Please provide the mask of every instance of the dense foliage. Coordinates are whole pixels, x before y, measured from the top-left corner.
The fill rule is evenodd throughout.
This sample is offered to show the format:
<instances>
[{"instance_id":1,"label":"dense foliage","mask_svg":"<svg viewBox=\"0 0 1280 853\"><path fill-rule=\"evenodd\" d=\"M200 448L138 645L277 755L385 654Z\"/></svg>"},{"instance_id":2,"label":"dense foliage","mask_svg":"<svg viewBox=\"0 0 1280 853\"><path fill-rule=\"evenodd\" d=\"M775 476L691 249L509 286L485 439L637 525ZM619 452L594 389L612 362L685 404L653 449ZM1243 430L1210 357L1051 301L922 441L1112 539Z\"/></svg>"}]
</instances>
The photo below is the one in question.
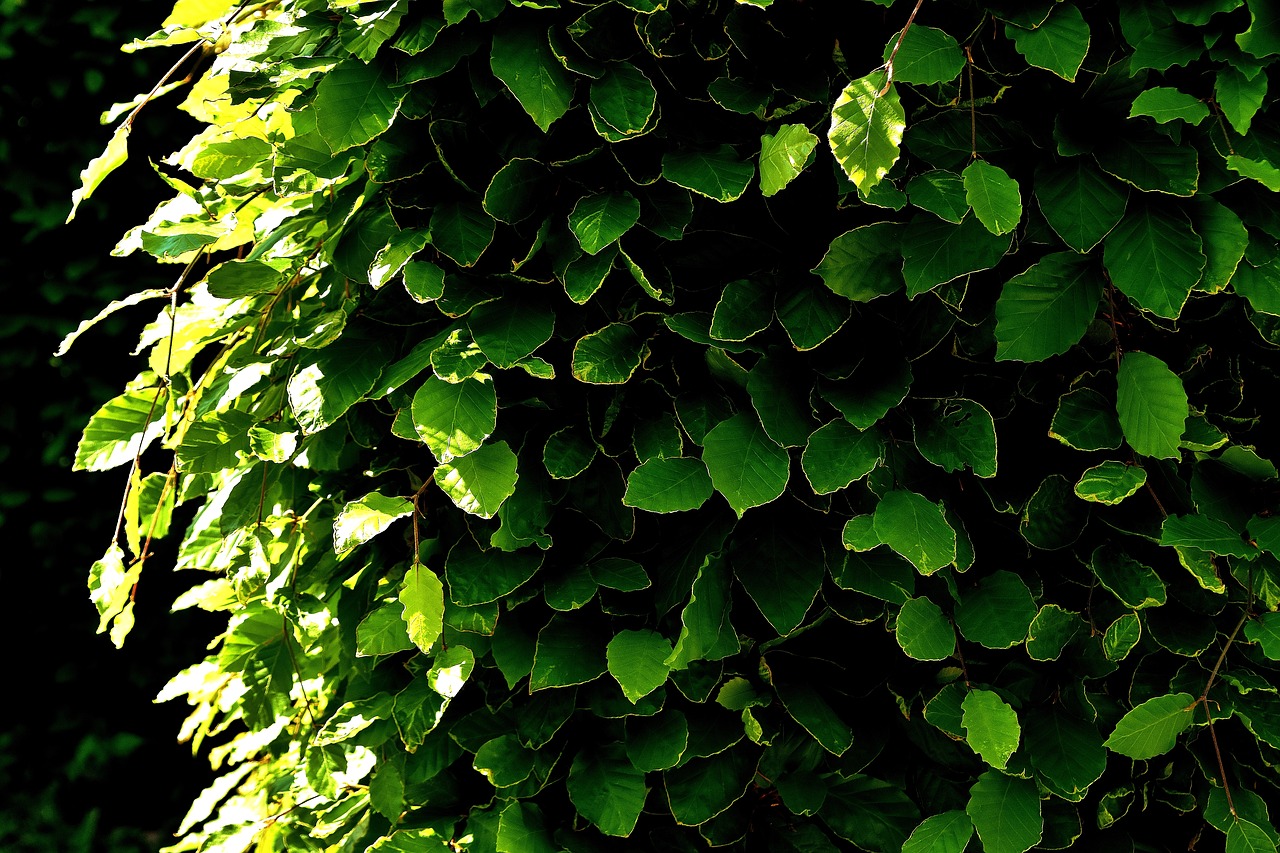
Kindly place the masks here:
<instances>
[{"instance_id":1,"label":"dense foliage","mask_svg":"<svg viewBox=\"0 0 1280 853\"><path fill-rule=\"evenodd\" d=\"M142 372L88 422L75 464L90 471L133 465L116 541L89 574L101 629L123 643L153 539L178 539L177 568L208 572L173 606L226 613L226 631L161 693L192 706L182 733L223 775L191 808L173 850L589 851L633 843L639 849L962 851L1187 849L1276 850L1268 809L1280 785L1280 528L1276 438L1260 418L1278 392L1280 123L1269 113L1271 60L1280 52L1280 16L1263 1L730 0L381 0L179 1L160 32L132 47L177 46L192 82L181 107L208 127L154 169L175 194L117 245L172 265L177 280L106 308L155 300L161 310L137 343ZM80 205L119 162L150 105L125 117L76 196Z\"/></svg>"}]
</instances>

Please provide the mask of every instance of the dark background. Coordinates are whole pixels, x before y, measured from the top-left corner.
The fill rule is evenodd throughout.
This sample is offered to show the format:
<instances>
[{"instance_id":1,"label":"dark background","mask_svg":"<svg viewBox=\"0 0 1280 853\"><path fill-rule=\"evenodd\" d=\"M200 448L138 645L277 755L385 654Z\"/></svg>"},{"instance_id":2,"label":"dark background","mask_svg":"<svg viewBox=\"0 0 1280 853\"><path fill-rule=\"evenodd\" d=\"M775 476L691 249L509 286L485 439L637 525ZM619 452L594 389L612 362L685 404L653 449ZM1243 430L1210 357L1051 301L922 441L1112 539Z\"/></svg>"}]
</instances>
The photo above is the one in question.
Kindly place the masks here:
<instances>
[{"instance_id":1,"label":"dark background","mask_svg":"<svg viewBox=\"0 0 1280 853\"><path fill-rule=\"evenodd\" d=\"M172 572L172 544L161 548L142 576L136 603L137 625L120 651L101 633L86 587L87 572L109 545L128 469L101 473L71 472L76 443L88 417L136 375L142 362L129 356L141 328L156 315L156 302L122 311L87 334L61 360L51 357L63 336L112 300L144 288L168 286L177 271L144 257L112 258L109 253L121 235L172 194L147 164L180 147L199 127L175 108L183 94L176 92L142 110L129 139L130 161L106 179L70 225L63 225L82 168L105 147L113 128L99 123L101 112L148 90L183 53L171 47L124 54L119 45L158 30L172 3L0 0L0 284L4 297L0 320L0 533L6 548L0 566L6 673L0 693L0 849L7 852L154 851L169 844L190 802L214 778L206 760L175 740L189 708L180 700L158 706L151 701L173 674L203 658L221 620L201 612L168 613L175 596L205 578Z\"/></svg>"}]
</instances>

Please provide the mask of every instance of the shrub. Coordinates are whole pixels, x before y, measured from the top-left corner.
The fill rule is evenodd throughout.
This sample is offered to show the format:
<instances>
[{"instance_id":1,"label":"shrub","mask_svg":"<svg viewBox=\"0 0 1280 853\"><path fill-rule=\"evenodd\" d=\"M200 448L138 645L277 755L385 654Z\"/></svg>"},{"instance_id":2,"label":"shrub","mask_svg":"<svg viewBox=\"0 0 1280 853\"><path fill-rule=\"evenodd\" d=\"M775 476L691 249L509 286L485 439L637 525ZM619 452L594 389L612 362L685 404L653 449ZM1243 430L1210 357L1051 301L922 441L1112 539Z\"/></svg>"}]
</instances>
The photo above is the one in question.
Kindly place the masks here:
<instances>
[{"instance_id":1,"label":"shrub","mask_svg":"<svg viewBox=\"0 0 1280 853\"><path fill-rule=\"evenodd\" d=\"M193 706L182 733L225 774L191 807L174 850L584 851L701 849L930 851L1060 849L1185 849L1214 834L1232 851L1274 850L1280 641L1276 442L1261 416L1277 392L1280 136L1269 118L1269 70L1280 45L1280 19L1260 0L1077 3L640 0L577 4L555 0L291 0L255 5L183 0L146 45L187 45L198 71L181 107L207 127L155 169L176 195L120 241L117 254L144 251L179 271L175 285L130 296L164 306L141 335L139 377L90 420L76 457L79 469L133 465L117 543L90 571L90 593L117 644L132 626L131 596L154 537L180 537L176 567L211 573L174 604L227 613L226 633L161 693ZM85 173L79 204L124 156L135 110Z\"/></svg>"}]
</instances>

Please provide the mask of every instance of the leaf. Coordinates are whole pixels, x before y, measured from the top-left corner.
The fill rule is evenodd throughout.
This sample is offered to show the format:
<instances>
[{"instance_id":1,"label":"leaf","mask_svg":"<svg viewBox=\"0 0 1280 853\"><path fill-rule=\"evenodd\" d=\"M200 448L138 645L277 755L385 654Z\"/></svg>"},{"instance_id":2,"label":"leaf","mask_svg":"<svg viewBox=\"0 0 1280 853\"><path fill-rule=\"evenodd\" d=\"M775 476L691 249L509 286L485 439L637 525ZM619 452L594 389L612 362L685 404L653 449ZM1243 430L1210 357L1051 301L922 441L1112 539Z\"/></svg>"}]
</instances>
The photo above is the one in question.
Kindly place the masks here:
<instances>
[{"instance_id":1,"label":"leaf","mask_svg":"<svg viewBox=\"0 0 1280 853\"><path fill-rule=\"evenodd\" d=\"M779 321L796 349L802 351L812 350L826 341L844 326L851 314L851 306L847 300L841 299L828 291L815 287L796 287L777 301L776 310Z\"/></svg>"},{"instance_id":2,"label":"leaf","mask_svg":"<svg viewBox=\"0 0 1280 853\"><path fill-rule=\"evenodd\" d=\"M1043 784L1052 792L1073 802L1079 802L1106 770L1107 756L1101 736L1094 725L1070 715L1057 706L1030 709L1023 719L1023 737L1027 756Z\"/></svg>"},{"instance_id":3,"label":"leaf","mask_svg":"<svg viewBox=\"0 0 1280 853\"><path fill-rule=\"evenodd\" d=\"M1249 133L1252 121L1264 101L1268 87L1268 78L1266 74L1256 74L1251 78L1240 69L1229 66L1218 68L1214 88L1214 98L1233 129L1242 136Z\"/></svg>"},{"instance_id":4,"label":"leaf","mask_svg":"<svg viewBox=\"0 0 1280 853\"><path fill-rule=\"evenodd\" d=\"M1141 638L1142 631L1140 617L1135 613L1121 614L1104 632L1102 644L1105 657L1111 661L1122 661L1137 644Z\"/></svg>"},{"instance_id":5,"label":"leaf","mask_svg":"<svg viewBox=\"0 0 1280 853\"><path fill-rule=\"evenodd\" d=\"M1074 492L1081 499L1105 505L1116 505L1135 493L1147 482L1147 473L1140 465L1129 465L1119 462L1108 460L1086 470L1074 487Z\"/></svg>"},{"instance_id":6,"label":"leaf","mask_svg":"<svg viewBox=\"0 0 1280 853\"><path fill-rule=\"evenodd\" d=\"M1011 238L993 234L975 217L967 217L957 226L931 216L917 215L908 224L902 237L903 268L902 273L907 286L907 294L910 299L967 274L995 267L1011 245Z\"/></svg>"},{"instance_id":7,"label":"leaf","mask_svg":"<svg viewBox=\"0 0 1280 853\"><path fill-rule=\"evenodd\" d=\"M357 628L356 652L358 656L375 656L391 654L415 648L415 643L408 637L406 621L402 618L403 606L399 601L385 603L370 612L362 619Z\"/></svg>"},{"instance_id":8,"label":"leaf","mask_svg":"<svg viewBox=\"0 0 1280 853\"><path fill-rule=\"evenodd\" d=\"M1161 124L1176 120L1181 120L1195 126L1209 116L1209 108L1202 101L1173 87L1153 87L1142 92L1134 101L1129 114L1130 118L1141 115L1148 116Z\"/></svg>"},{"instance_id":9,"label":"leaf","mask_svg":"<svg viewBox=\"0 0 1280 853\"><path fill-rule=\"evenodd\" d=\"M1028 656L1034 660L1041 661L1058 659L1067 645L1078 633L1085 624L1079 615L1057 605L1049 604L1040 608L1028 629L1026 644Z\"/></svg>"},{"instance_id":10,"label":"leaf","mask_svg":"<svg viewBox=\"0 0 1280 853\"><path fill-rule=\"evenodd\" d=\"M670 668L665 662L672 652L672 644L658 633L648 630L628 630L615 635L606 648L607 669L621 687L624 694L632 704L659 687L667 680Z\"/></svg>"},{"instance_id":11,"label":"leaf","mask_svg":"<svg viewBox=\"0 0 1280 853\"><path fill-rule=\"evenodd\" d=\"M553 336L555 315L548 305L516 298L504 298L477 306L466 318L472 335L487 359L497 367L507 369L514 367L529 356Z\"/></svg>"},{"instance_id":12,"label":"leaf","mask_svg":"<svg viewBox=\"0 0 1280 853\"><path fill-rule=\"evenodd\" d=\"M1163 520L1159 544L1171 546L1195 548L1215 554L1242 558L1248 560L1256 558L1260 553L1257 545L1246 541L1239 532L1226 522L1206 515L1190 514L1169 516Z\"/></svg>"},{"instance_id":13,"label":"leaf","mask_svg":"<svg viewBox=\"0 0 1280 853\"><path fill-rule=\"evenodd\" d=\"M680 710L665 709L652 717L630 716L625 721L626 736L625 741L627 757L636 769L646 772L664 770L676 766L688 746L689 730L686 717Z\"/></svg>"},{"instance_id":14,"label":"leaf","mask_svg":"<svg viewBox=\"0 0 1280 853\"><path fill-rule=\"evenodd\" d=\"M907 184L906 191L912 204L933 213L940 218L953 224L960 224L970 210L963 178L956 173L944 170L932 170L913 177Z\"/></svg>"},{"instance_id":15,"label":"leaf","mask_svg":"<svg viewBox=\"0 0 1280 853\"><path fill-rule=\"evenodd\" d=\"M322 349L299 356L296 368L288 383L288 398L294 417L305 434L316 433L332 425L354 405L373 391L391 356L393 343L384 336L371 335L360 330L348 330L335 342Z\"/></svg>"},{"instance_id":16,"label":"leaf","mask_svg":"<svg viewBox=\"0 0 1280 853\"><path fill-rule=\"evenodd\" d=\"M415 430L439 462L447 462L477 450L496 428L497 400L492 381L487 377L481 376L453 383L431 375L414 394L411 411Z\"/></svg>"},{"instance_id":17,"label":"leaf","mask_svg":"<svg viewBox=\"0 0 1280 853\"><path fill-rule=\"evenodd\" d=\"M710 474L715 490L723 494L740 519L747 509L771 502L782 494L789 476L789 459L786 451L767 436L756 417L744 411L719 423L708 432L704 438L702 460Z\"/></svg>"},{"instance_id":18,"label":"leaf","mask_svg":"<svg viewBox=\"0 0 1280 853\"><path fill-rule=\"evenodd\" d=\"M886 76L884 72L874 72L868 76L853 80L845 87L833 106L831 123L828 132L828 141L835 158L849 178L865 195L880 182L899 158L900 146L906 126L905 114L896 91L891 84L885 92Z\"/></svg>"},{"instance_id":19,"label":"leaf","mask_svg":"<svg viewBox=\"0 0 1280 853\"><path fill-rule=\"evenodd\" d=\"M593 109L593 117L597 116L614 131L625 136L638 135L648 126L657 108L657 90L646 74L630 62L618 62L610 64L600 78L592 81L590 88L590 104Z\"/></svg>"},{"instance_id":20,"label":"leaf","mask_svg":"<svg viewBox=\"0 0 1280 853\"><path fill-rule=\"evenodd\" d=\"M359 499L346 503L335 519L333 526L334 547L335 553L342 554L369 540L386 529L396 520L412 514L414 510L413 502L401 497L390 497L374 491Z\"/></svg>"},{"instance_id":21,"label":"leaf","mask_svg":"<svg viewBox=\"0 0 1280 853\"><path fill-rule=\"evenodd\" d=\"M1134 707L1121 718L1104 744L1110 750L1134 759L1149 759L1164 754L1174 747L1178 735L1192 725L1195 698L1185 692L1154 697Z\"/></svg>"},{"instance_id":22,"label":"leaf","mask_svg":"<svg viewBox=\"0 0 1280 853\"><path fill-rule=\"evenodd\" d=\"M491 71L503 83L543 133L569 109L574 91L573 79L558 61L549 46L545 29L537 26L522 26L514 22L501 24L494 32L490 61Z\"/></svg>"},{"instance_id":23,"label":"leaf","mask_svg":"<svg viewBox=\"0 0 1280 853\"><path fill-rule=\"evenodd\" d=\"M767 198L779 192L805 169L813 161L813 152L820 140L802 124L785 124L780 127L775 135L766 134L761 137L761 149L759 157L759 168L762 194Z\"/></svg>"},{"instance_id":24,"label":"leaf","mask_svg":"<svg viewBox=\"0 0 1280 853\"><path fill-rule=\"evenodd\" d=\"M1103 587L1114 594L1121 603L1134 610L1163 605L1166 601L1166 589L1158 574L1151 568L1116 546L1098 546L1091 555L1088 566Z\"/></svg>"},{"instance_id":25,"label":"leaf","mask_svg":"<svg viewBox=\"0 0 1280 853\"><path fill-rule=\"evenodd\" d=\"M1177 458L1180 454L1180 443L1188 413L1187 396L1180 379L1157 357L1141 352L1127 352L1122 358L1117 376L1117 415L1126 440L1136 453L1157 458Z\"/></svg>"},{"instance_id":26,"label":"leaf","mask_svg":"<svg viewBox=\"0 0 1280 853\"><path fill-rule=\"evenodd\" d=\"M738 280L726 284L713 312L709 334L714 339L724 341L743 341L768 327L772 320L771 299L772 295L764 284L750 280Z\"/></svg>"},{"instance_id":27,"label":"leaf","mask_svg":"<svg viewBox=\"0 0 1280 853\"><path fill-rule=\"evenodd\" d=\"M719 202L732 202L743 195L755 174L755 168L751 163L740 160L732 147L728 145L723 145L707 151L672 151L663 155L661 167L663 178L677 185Z\"/></svg>"},{"instance_id":28,"label":"leaf","mask_svg":"<svg viewBox=\"0 0 1280 853\"><path fill-rule=\"evenodd\" d=\"M1245 637L1251 642L1259 644L1264 655L1268 658L1274 660L1280 660L1280 613L1268 612L1246 622L1244 628Z\"/></svg>"},{"instance_id":29,"label":"leaf","mask_svg":"<svg viewBox=\"0 0 1280 853\"><path fill-rule=\"evenodd\" d=\"M970 468L976 476L984 478L994 477L997 469L997 446L994 422L991 415L981 404L969 399L957 398L934 404L929 411L913 419L917 449L925 459L949 472Z\"/></svg>"},{"instance_id":30,"label":"leaf","mask_svg":"<svg viewBox=\"0 0 1280 853\"><path fill-rule=\"evenodd\" d=\"M836 835L861 849L886 853L899 851L909 837L911 828L919 821L919 810L902 790L888 782L868 776L857 774L832 785L818 814Z\"/></svg>"},{"instance_id":31,"label":"leaf","mask_svg":"<svg viewBox=\"0 0 1280 853\"><path fill-rule=\"evenodd\" d=\"M504 502L514 491L517 478L517 459L506 443L501 441L493 444L487 444L466 455L438 465L433 472L433 479L459 509L482 518L492 518Z\"/></svg>"},{"instance_id":32,"label":"leaf","mask_svg":"<svg viewBox=\"0 0 1280 853\"><path fill-rule=\"evenodd\" d=\"M1280 169L1276 168L1269 160L1248 158L1237 154L1229 154L1226 161L1228 168L1242 176L1256 181L1260 183L1272 192L1280 191Z\"/></svg>"},{"instance_id":33,"label":"leaf","mask_svg":"<svg viewBox=\"0 0 1280 853\"><path fill-rule=\"evenodd\" d=\"M531 691L587 683L608 671L604 639L597 636L590 623L557 612L538 634L529 687Z\"/></svg>"},{"instance_id":34,"label":"leaf","mask_svg":"<svg viewBox=\"0 0 1280 853\"><path fill-rule=\"evenodd\" d=\"M164 414L167 403L167 392L161 388L140 388L129 390L107 402L91 416L76 449L73 470L104 471L130 462L166 431Z\"/></svg>"},{"instance_id":35,"label":"leaf","mask_svg":"<svg viewBox=\"0 0 1280 853\"><path fill-rule=\"evenodd\" d=\"M499 822L495 846L496 853L556 853L557 847L552 840L551 832L547 829L544 815L537 804L516 800L503 807Z\"/></svg>"},{"instance_id":36,"label":"leaf","mask_svg":"<svg viewBox=\"0 0 1280 853\"><path fill-rule=\"evenodd\" d=\"M1176 319L1207 263L1201 240L1183 214L1151 205L1140 205L1133 208L1107 237L1104 249L1104 263L1115 285L1142 308L1167 319Z\"/></svg>"},{"instance_id":37,"label":"leaf","mask_svg":"<svg viewBox=\"0 0 1280 853\"><path fill-rule=\"evenodd\" d=\"M1039 361L1061 354L1080 341L1095 315L1102 293L1102 280L1091 263L1069 252L1047 254L1027 270L1005 282L995 307L996 327L996 360Z\"/></svg>"},{"instance_id":38,"label":"leaf","mask_svg":"<svg viewBox=\"0 0 1280 853\"><path fill-rule=\"evenodd\" d=\"M575 757L569 772L567 787L571 800L581 815L593 823L607 836L624 837L631 834L642 810L648 792L643 772L635 768L629 761L623 744L614 742L581 750Z\"/></svg>"},{"instance_id":39,"label":"leaf","mask_svg":"<svg viewBox=\"0 0 1280 853\"><path fill-rule=\"evenodd\" d=\"M901 226L896 223L878 223L849 231L833 240L821 263L811 271L820 276L831 290L854 301L866 302L902 288L901 257L898 242Z\"/></svg>"},{"instance_id":40,"label":"leaf","mask_svg":"<svg viewBox=\"0 0 1280 853\"><path fill-rule=\"evenodd\" d=\"M971 788L966 811L973 823L986 853L1023 853L1040 842L1043 830L1040 799L1033 782L1005 775L995 769L984 772Z\"/></svg>"},{"instance_id":41,"label":"leaf","mask_svg":"<svg viewBox=\"0 0 1280 853\"><path fill-rule=\"evenodd\" d=\"M824 383L819 386L822 397L837 408L848 422L861 429L869 429L904 399L910 388L913 378L910 362L901 358L891 358L882 353L878 358L861 361L849 376L837 383Z\"/></svg>"},{"instance_id":42,"label":"leaf","mask_svg":"<svg viewBox=\"0 0 1280 853\"><path fill-rule=\"evenodd\" d=\"M975 752L992 767L1003 770L1009 759L1018 748L1021 737L1021 729L1016 712L997 694L987 690L975 689L968 693L962 703L962 725L965 731L966 740Z\"/></svg>"},{"instance_id":43,"label":"leaf","mask_svg":"<svg viewBox=\"0 0 1280 853\"><path fill-rule=\"evenodd\" d=\"M1022 215L1022 204L1018 184L1001 168L977 159L964 169L962 175L966 193L966 199L977 217L988 230L997 235L1008 233L1017 227Z\"/></svg>"},{"instance_id":44,"label":"leaf","mask_svg":"<svg viewBox=\"0 0 1280 853\"><path fill-rule=\"evenodd\" d=\"M1117 417L1114 403L1095 390L1088 388L1079 388L1061 397L1050 427L1049 435L1067 446L1078 450L1089 451L1118 448L1123 440L1123 434Z\"/></svg>"},{"instance_id":45,"label":"leaf","mask_svg":"<svg viewBox=\"0 0 1280 853\"><path fill-rule=\"evenodd\" d=\"M816 494L828 494L842 489L871 472L884 456L884 444L879 432L874 430L860 430L843 420L835 420L816 430L809 436L801 458L802 470Z\"/></svg>"},{"instance_id":46,"label":"leaf","mask_svg":"<svg viewBox=\"0 0 1280 853\"><path fill-rule=\"evenodd\" d=\"M471 267L476 263L493 240L496 228L495 222L484 210L480 203L470 200L463 202L449 202L437 205L432 212L429 228L431 244L443 254L462 267Z\"/></svg>"},{"instance_id":47,"label":"leaf","mask_svg":"<svg viewBox=\"0 0 1280 853\"><path fill-rule=\"evenodd\" d=\"M963 591L954 613L955 625L966 639L990 649L1012 648L1026 640L1032 621L1038 613L1035 601L1025 583L1017 574L1004 570L998 570L980 580L976 588Z\"/></svg>"},{"instance_id":48,"label":"leaf","mask_svg":"<svg viewBox=\"0 0 1280 853\"><path fill-rule=\"evenodd\" d=\"M71 209L64 223L69 223L73 220L80 203L91 196L107 175L122 165L128 159L127 140L132 125L127 121L117 126L103 153L90 161L80 174L81 186L73 192ZM59 351L64 351L69 344L65 342Z\"/></svg>"},{"instance_id":49,"label":"leaf","mask_svg":"<svg viewBox=\"0 0 1280 853\"><path fill-rule=\"evenodd\" d=\"M1276 842L1259 826L1245 819L1238 819L1233 821L1226 833L1226 853L1272 853L1276 848Z\"/></svg>"},{"instance_id":50,"label":"leaf","mask_svg":"<svg viewBox=\"0 0 1280 853\"><path fill-rule=\"evenodd\" d=\"M758 752L743 748L732 748L706 758L696 758L664 772L664 785L671 812L678 824L692 826L704 823L727 809L743 796L755 773L758 760Z\"/></svg>"},{"instance_id":51,"label":"leaf","mask_svg":"<svg viewBox=\"0 0 1280 853\"><path fill-rule=\"evenodd\" d=\"M629 325L622 323L612 323L597 331L584 336L578 340L573 349L572 364L573 376L581 382L592 384L624 384L640 365L645 349L644 342Z\"/></svg>"},{"instance_id":52,"label":"leaf","mask_svg":"<svg viewBox=\"0 0 1280 853\"><path fill-rule=\"evenodd\" d=\"M773 628L782 636L788 635L800 626L817 596L826 572L826 560L820 541L821 532L798 522L784 530L767 524L770 512L765 510L759 531L741 533L730 553L730 559L735 576Z\"/></svg>"},{"instance_id":53,"label":"leaf","mask_svg":"<svg viewBox=\"0 0 1280 853\"><path fill-rule=\"evenodd\" d=\"M1047 70L1068 81L1073 82L1088 52L1090 41L1089 27L1078 7L1070 4L1055 5L1047 18L1036 28L1027 28L1006 24L1005 33L1014 43L1014 47L1027 61L1029 65Z\"/></svg>"},{"instance_id":54,"label":"leaf","mask_svg":"<svg viewBox=\"0 0 1280 853\"><path fill-rule=\"evenodd\" d=\"M367 143L379 136L391 126L407 90L395 86L395 69L388 63L376 59L368 63L353 58L340 62L324 75L316 89L314 104L316 115L316 128L333 154Z\"/></svg>"},{"instance_id":55,"label":"leaf","mask_svg":"<svg viewBox=\"0 0 1280 853\"><path fill-rule=\"evenodd\" d=\"M913 659L931 661L946 659L954 653L956 639L953 627L939 606L927 598L921 597L910 599L903 603L897 616L895 626L895 636L898 643L906 654Z\"/></svg>"},{"instance_id":56,"label":"leaf","mask_svg":"<svg viewBox=\"0 0 1280 853\"><path fill-rule=\"evenodd\" d=\"M905 36L900 32L891 38L881 57L887 62L892 61L891 76L895 82L922 85L944 83L954 80L960 73L965 63L964 57L955 38L942 30L926 26L916 25L906 29Z\"/></svg>"},{"instance_id":57,"label":"leaf","mask_svg":"<svg viewBox=\"0 0 1280 853\"><path fill-rule=\"evenodd\" d=\"M640 217L640 202L628 192L618 193L607 193L582 197L578 200L569 216L569 225L583 250L590 255L595 255L614 242L634 226Z\"/></svg>"},{"instance_id":58,"label":"leaf","mask_svg":"<svg viewBox=\"0 0 1280 853\"><path fill-rule=\"evenodd\" d=\"M921 574L928 575L949 564L956 558L956 533L948 524L940 507L923 496L905 489L898 489L886 493L877 505L874 516L874 528L881 541L910 561Z\"/></svg>"},{"instance_id":59,"label":"leaf","mask_svg":"<svg viewBox=\"0 0 1280 853\"><path fill-rule=\"evenodd\" d=\"M1069 247L1081 253L1089 252L1106 237L1124 215L1128 195L1125 189L1110 179L1085 158L1076 156L1060 164L1044 164L1035 171L1035 194L1040 208L1050 226Z\"/></svg>"},{"instance_id":60,"label":"leaf","mask_svg":"<svg viewBox=\"0 0 1280 853\"><path fill-rule=\"evenodd\" d=\"M548 172L545 166L536 160L516 157L510 160L493 175L484 194L482 205L485 212L496 220L509 224L517 224L530 216L539 208L544 188L548 181Z\"/></svg>"},{"instance_id":61,"label":"leaf","mask_svg":"<svg viewBox=\"0 0 1280 853\"><path fill-rule=\"evenodd\" d=\"M402 618L407 626L408 636L422 653L430 653L443 628L444 609L443 584L434 572L416 563L405 574L399 595L403 610Z\"/></svg>"},{"instance_id":62,"label":"leaf","mask_svg":"<svg viewBox=\"0 0 1280 853\"><path fill-rule=\"evenodd\" d=\"M974 832L973 823L966 812L959 810L952 810L929 816L914 829L902 848L902 853L963 853Z\"/></svg>"},{"instance_id":63,"label":"leaf","mask_svg":"<svg viewBox=\"0 0 1280 853\"><path fill-rule=\"evenodd\" d=\"M622 501L624 505L659 513L677 512L697 509L714 493L713 485L705 464L700 459L683 457L649 459L633 470L627 479L627 489Z\"/></svg>"}]
</instances>

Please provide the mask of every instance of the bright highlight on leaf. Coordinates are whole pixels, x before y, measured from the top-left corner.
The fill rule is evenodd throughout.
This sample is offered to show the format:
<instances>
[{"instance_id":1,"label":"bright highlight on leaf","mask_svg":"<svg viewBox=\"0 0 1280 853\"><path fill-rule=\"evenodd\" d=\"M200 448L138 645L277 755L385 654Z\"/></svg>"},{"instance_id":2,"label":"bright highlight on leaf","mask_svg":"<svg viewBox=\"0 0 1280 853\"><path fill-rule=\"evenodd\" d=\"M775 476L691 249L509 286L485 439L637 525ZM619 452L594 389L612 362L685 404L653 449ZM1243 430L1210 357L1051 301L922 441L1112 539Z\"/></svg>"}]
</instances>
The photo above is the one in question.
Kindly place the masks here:
<instances>
[{"instance_id":1,"label":"bright highlight on leaf","mask_svg":"<svg viewBox=\"0 0 1280 853\"><path fill-rule=\"evenodd\" d=\"M833 106L828 138L832 152L846 174L862 192L867 193L881 181L900 156L900 146L906 126L905 115L896 90L891 84L885 92L886 76L885 72L874 72L847 85Z\"/></svg>"}]
</instances>

